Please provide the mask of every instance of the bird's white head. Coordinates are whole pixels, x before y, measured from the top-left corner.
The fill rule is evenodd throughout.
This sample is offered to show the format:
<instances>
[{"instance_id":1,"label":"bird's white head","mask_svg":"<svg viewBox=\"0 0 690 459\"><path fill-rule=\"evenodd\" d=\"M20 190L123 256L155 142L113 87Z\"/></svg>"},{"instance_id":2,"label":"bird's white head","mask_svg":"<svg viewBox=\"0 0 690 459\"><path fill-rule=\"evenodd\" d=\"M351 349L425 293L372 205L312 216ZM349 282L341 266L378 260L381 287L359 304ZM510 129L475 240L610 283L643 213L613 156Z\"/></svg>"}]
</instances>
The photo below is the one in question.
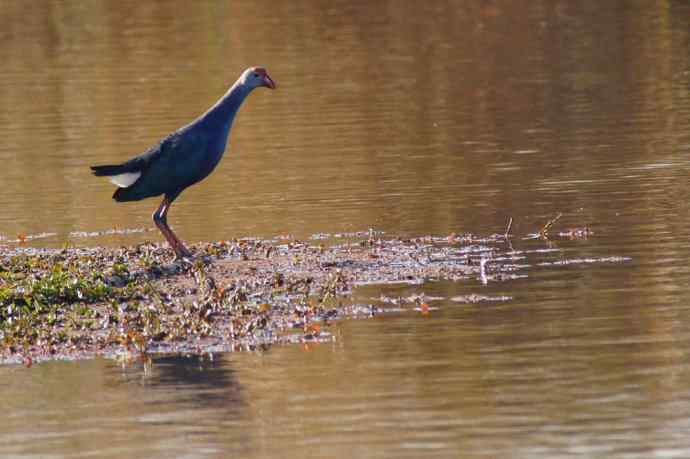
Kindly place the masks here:
<instances>
[{"instance_id":1,"label":"bird's white head","mask_svg":"<svg viewBox=\"0 0 690 459\"><path fill-rule=\"evenodd\" d=\"M274 90L277 86L268 74L265 68L261 67L251 67L244 71L241 77L241 81L243 85L253 88L264 86Z\"/></svg>"}]
</instances>

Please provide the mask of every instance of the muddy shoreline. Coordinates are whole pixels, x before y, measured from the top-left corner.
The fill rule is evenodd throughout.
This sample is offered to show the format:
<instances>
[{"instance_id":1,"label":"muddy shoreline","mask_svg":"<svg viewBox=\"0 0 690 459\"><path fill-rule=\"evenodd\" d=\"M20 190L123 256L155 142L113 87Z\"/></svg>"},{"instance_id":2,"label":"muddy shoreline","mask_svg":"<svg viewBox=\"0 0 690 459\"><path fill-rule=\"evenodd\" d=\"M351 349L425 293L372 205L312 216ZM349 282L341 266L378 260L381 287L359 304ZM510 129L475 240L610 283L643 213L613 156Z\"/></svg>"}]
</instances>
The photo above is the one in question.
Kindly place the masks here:
<instances>
[{"instance_id":1,"label":"muddy shoreline","mask_svg":"<svg viewBox=\"0 0 690 459\"><path fill-rule=\"evenodd\" d=\"M409 239L391 238L372 231L345 235L315 235L308 241L273 239L247 239L192 245L196 258L190 262L173 261L170 249L152 242L125 248L69 248L61 250L42 250L18 247L0 255L0 360L4 363L21 363L28 365L44 360L92 358L98 356L129 359L152 354L221 352L274 344L332 340L330 322L346 317L369 316L399 310L401 303L423 315L433 310L423 295L400 299L382 297L363 304L353 302L353 290L362 285L406 284L419 285L435 280L497 282L526 277L524 270L530 265L529 252L513 250L508 233L481 237L471 235L427 236ZM457 302L511 301L510 297L471 296L448 299ZM623 256L589 260L571 260L575 263L627 261ZM559 236L572 239L572 231Z\"/></svg>"}]
</instances>

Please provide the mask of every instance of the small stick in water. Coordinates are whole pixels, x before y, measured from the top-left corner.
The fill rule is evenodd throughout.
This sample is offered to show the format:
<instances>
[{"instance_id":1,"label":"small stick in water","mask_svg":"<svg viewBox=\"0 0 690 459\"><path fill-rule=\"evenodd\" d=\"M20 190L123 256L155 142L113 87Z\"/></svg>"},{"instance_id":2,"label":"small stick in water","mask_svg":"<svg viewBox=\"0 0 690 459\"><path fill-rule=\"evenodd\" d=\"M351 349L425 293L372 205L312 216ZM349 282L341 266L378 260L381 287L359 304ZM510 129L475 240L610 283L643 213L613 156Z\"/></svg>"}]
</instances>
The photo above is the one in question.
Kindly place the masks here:
<instances>
[{"instance_id":1,"label":"small stick in water","mask_svg":"<svg viewBox=\"0 0 690 459\"><path fill-rule=\"evenodd\" d=\"M510 217L506 229L504 233L504 238L507 240L509 238L510 232L511 226L512 228L513 219L514 218Z\"/></svg>"},{"instance_id":2,"label":"small stick in water","mask_svg":"<svg viewBox=\"0 0 690 459\"><path fill-rule=\"evenodd\" d=\"M562 213L560 212L559 212L556 217L546 223L541 229L539 234L544 238L546 238L548 234L548 231L553 224L554 224L562 217Z\"/></svg>"}]
</instances>

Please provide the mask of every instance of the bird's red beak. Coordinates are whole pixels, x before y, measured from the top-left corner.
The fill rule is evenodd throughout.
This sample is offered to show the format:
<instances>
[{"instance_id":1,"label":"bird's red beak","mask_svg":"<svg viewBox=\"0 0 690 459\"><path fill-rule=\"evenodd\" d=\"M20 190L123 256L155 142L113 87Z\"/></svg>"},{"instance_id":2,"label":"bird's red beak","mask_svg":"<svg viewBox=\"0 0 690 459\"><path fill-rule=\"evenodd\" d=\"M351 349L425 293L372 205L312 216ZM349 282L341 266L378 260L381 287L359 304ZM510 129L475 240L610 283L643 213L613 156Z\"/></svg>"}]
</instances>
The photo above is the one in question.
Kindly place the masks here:
<instances>
[{"instance_id":1,"label":"bird's red beak","mask_svg":"<svg viewBox=\"0 0 690 459\"><path fill-rule=\"evenodd\" d=\"M268 74L269 73L265 73L263 77L264 86L265 86L271 89L276 89L276 85L275 83Z\"/></svg>"}]
</instances>

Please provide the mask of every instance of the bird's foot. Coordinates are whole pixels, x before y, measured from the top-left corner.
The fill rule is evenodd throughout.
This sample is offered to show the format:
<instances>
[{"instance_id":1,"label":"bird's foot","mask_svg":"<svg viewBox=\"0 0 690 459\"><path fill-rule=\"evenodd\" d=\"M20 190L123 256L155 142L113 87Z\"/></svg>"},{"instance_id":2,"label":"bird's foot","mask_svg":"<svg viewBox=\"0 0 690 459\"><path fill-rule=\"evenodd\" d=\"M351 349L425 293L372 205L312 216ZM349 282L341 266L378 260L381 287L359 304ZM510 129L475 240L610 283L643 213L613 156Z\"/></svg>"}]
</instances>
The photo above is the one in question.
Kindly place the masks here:
<instances>
[{"instance_id":1,"label":"bird's foot","mask_svg":"<svg viewBox=\"0 0 690 459\"><path fill-rule=\"evenodd\" d=\"M196 258L191 254L182 254L176 253L175 260L177 262L185 264L192 264L195 262Z\"/></svg>"},{"instance_id":2,"label":"bird's foot","mask_svg":"<svg viewBox=\"0 0 690 459\"><path fill-rule=\"evenodd\" d=\"M173 247L176 256L176 260L179 261L191 263L193 262L195 258L192 252L187 249L181 242Z\"/></svg>"}]
</instances>

